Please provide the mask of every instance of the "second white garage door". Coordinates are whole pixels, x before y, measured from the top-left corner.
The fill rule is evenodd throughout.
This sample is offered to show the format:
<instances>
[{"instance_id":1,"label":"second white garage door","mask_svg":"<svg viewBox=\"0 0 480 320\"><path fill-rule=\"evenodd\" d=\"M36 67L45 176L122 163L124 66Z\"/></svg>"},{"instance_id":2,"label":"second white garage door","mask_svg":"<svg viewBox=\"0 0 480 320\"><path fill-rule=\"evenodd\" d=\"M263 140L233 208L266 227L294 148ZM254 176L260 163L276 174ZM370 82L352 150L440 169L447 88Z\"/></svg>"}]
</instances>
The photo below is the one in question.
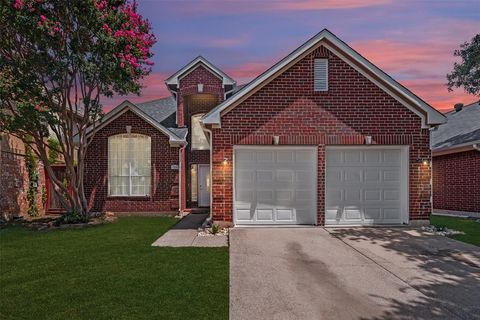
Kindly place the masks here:
<instances>
[{"instance_id":1,"label":"second white garage door","mask_svg":"<svg viewBox=\"0 0 480 320\"><path fill-rule=\"evenodd\" d=\"M249 224L316 224L317 156L317 149L313 147L292 147L288 146L276 147L265 146L259 147L252 147L236 146L234 150L234 220L236 225Z\"/></svg>"},{"instance_id":2,"label":"second white garage door","mask_svg":"<svg viewBox=\"0 0 480 320\"><path fill-rule=\"evenodd\" d=\"M372 146L362 147L326 147L326 183L325 224L332 225L398 224L408 222L407 186L408 182L408 150L404 147Z\"/></svg>"}]
</instances>

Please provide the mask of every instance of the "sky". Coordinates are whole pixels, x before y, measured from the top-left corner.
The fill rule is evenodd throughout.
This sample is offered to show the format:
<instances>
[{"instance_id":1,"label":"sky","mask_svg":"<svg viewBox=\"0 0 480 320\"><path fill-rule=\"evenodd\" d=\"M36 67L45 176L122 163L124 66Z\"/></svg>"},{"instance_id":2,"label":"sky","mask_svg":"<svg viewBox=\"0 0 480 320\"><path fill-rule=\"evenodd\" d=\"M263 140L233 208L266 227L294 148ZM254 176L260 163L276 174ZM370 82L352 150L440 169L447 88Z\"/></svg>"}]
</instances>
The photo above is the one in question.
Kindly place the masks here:
<instances>
[{"instance_id":1,"label":"sky","mask_svg":"<svg viewBox=\"0 0 480 320\"><path fill-rule=\"evenodd\" d=\"M460 44L471 40L475 34L480 32L480 0L299 0L293 1L269 0L138 0L138 11L151 22L157 42L153 48L155 65L151 74L143 80L144 87L140 96L118 96L104 101L105 110L109 110L126 99L137 102L170 96L163 81L200 54L241 84L246 83L263 72L324 28L328 29L373 63L434 107L444 112L452 108L455 103L462 102L466 104L477 101L478 97L466 94L460 89L449 93L446 86L446 74L452 70L453 63L457 60L452 53Z\"/></svg>"}]
</instances>

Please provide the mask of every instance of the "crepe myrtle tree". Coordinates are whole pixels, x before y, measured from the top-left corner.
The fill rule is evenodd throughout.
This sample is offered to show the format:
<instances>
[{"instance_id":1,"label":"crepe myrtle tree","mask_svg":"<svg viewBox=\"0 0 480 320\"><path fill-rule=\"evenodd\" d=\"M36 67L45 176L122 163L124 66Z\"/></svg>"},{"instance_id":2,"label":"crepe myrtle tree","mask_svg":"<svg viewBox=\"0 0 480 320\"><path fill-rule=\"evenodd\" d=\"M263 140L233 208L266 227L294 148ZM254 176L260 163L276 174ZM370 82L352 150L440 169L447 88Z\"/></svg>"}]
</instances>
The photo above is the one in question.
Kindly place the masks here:
<instances>
[{"instance_id":1,"label":"crepe myrtle tree","mask_svg":"<svg viewBox=\"0 0 480 320\"><path fill-rule=\"evenodd\" d=\"M87 128L94 128L102 116L102 96L110 97L114 94L139 93L141 89L140 80L151 72L151 48L156 41L148 21L138 14L136 1L125 0L0 0L0 130L18 137L30 145L43 164L50 179L55 184L68 212L74 212L88 220L88 206L84 188L85 156L93 135L87 135ZM52 169L48 153L57 152L64 161L66 168L66 183L60 180ZM52 137L61 143L52 145L47 142Z\"/></svg>"},{"instance_id":2,"label":"crepe myrtle tree","mask_svg":"<svg viewBox=\"0 0 480 320\"><path fill-rule=\"evenodd\" d=\"M459 47L461 48L454 51L454 56L461 59L460 63L455 62L454 64L453 71L447 75L448 84L447 85L450 92L455 88L463 87L465 92L473 95L480 96L480 34L477 34L472 38L470 42L466 42Z\"/></svg>"}]
</instances>

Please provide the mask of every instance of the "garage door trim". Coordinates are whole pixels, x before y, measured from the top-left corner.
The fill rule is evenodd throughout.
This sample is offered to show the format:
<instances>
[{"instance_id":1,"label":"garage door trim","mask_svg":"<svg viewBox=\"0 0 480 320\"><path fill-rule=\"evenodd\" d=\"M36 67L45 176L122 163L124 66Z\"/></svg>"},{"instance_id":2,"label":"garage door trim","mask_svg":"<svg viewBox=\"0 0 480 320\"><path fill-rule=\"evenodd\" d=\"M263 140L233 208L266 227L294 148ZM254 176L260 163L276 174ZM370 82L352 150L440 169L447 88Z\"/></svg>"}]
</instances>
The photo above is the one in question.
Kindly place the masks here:
<instances>
[{"instance_id":1,"label":"garage door trim","mask_svg":"<svg viewBox=\"0 0 480 320\"><path fill-rule=\"evenodd\" d=\"M245 226L274 226L278 227L285 226L291 226L294 224L279 224L243 223L237 224L236 219L236 212L235 208L236 196L236 192L235 188L236 182L235 178L236 166L236 150L263 150L267 149L274 150L280 150L284 149L291 150L309 150L314 152L314 179L315 183L314 198L314 224L318 226L318 146L308 145L277 145L234 145L232 155L232 215L234 225Z\"/></svg>"},{"instance_id":2,"label":"garage door trim","mask_svg":"<svg viewBox=\"0 0 480 320\"><path fill-rule=\"evenodd\" d=\"M325 149L324 171L325 175L324 183L325 205L324 211L325 225L332 227L341 227L350 226L347 224L327 224L326 220L327 208L326 204L327 182L326 176L327 170L327 151L332 150L365 149L372 150L377 149L384 150L386 149L401 150L401 188L402 192L401 197L401 214L402 224L409 224L409 198L410 186L409 181L410 171L410 166L409 155L410 151L408 145L352 145L344 146L337 145L335 146L326 146ZM375 224L366 223L362 225L375 225ZM353 224L353 226L357 226L359 224Z\"/></svg>"}]
</instances>

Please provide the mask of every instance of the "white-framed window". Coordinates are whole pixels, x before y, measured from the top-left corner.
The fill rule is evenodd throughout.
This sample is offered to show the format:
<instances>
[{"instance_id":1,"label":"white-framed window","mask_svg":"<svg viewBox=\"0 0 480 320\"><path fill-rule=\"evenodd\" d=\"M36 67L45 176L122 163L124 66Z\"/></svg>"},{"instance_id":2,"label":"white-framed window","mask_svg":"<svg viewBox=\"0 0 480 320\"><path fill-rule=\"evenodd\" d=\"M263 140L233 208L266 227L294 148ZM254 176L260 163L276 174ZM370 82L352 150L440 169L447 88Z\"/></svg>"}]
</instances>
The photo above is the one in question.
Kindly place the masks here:
<instances>
[{"instance_id":1,"label":"white-framed window","mask_svg":"<svg viewBox=\"0 0 480 320\"><path fill-rule=\"evenodd\" d=\"M314 91L328 91L328 59L315 59L314 62Z\"/></svg>"},{"instance_id":2,"label":"white-framed window","mask_svg":"<svg viewBox=\"0 0 480 320\"><path fill-rule=\"evenodd\" d=\"M108 137L108 196L149 196L151 187L151 137L140 134L121 134Z\"/></svg>"},{"instance_id":3,"label":"white-framed window","mask_svg":"<svg viewBox=\"0 0 480 320\"><path fill-rule=\"evenodd\" d=\"M200 121L201 117L205 114L196 114L191 117L191 145L192 143L191 149L194 150L209 150L210 146L204 131L203 130L201 126Z\"/></svg>"}]
</instances>

